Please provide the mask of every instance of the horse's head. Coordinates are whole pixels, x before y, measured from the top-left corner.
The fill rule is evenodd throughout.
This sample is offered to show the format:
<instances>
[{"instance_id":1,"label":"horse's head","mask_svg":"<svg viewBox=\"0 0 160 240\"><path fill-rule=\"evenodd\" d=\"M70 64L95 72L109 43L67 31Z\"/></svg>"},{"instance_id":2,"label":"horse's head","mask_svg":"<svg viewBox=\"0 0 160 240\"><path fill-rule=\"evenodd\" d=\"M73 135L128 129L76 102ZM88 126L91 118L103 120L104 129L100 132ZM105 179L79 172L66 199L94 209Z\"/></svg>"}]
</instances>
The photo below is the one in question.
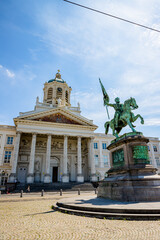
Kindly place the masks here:
<instances>
[{"instance_id":1,"label":"horse's head","mask_svg":"<svg viewBox=\"0 0 160 240\"><path fill-rule=\"evenodd\" d=\"M133 109L133 110L138 108L138 106L134 97L133 99L131 96L130 101L130 105Z\"/></svg>"}]
</instances>

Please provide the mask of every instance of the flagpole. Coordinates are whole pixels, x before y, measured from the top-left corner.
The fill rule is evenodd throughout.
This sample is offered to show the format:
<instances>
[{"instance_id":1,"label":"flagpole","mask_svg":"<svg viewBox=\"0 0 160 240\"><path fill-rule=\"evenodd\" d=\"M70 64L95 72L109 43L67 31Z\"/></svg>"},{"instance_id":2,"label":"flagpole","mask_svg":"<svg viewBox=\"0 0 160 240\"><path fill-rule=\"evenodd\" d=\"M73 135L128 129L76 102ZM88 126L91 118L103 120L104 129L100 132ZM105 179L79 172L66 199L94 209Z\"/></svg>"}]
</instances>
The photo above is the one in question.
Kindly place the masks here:
<instances>
[{"instance_id":1,"label":"flagpole","mask_svg":"<svg viewBox=\"0 0 160 240\"><path fill-rule=\"evenodd\" d=\"M101 87L103 95L103 99L108 99L108 103L109 101L109 97L99 77L99 80ZM106 109L109 120L110 119L108 110L107 103L106 105L104 100L104 106L106 106Z\"/></svg>"}]
</instances>

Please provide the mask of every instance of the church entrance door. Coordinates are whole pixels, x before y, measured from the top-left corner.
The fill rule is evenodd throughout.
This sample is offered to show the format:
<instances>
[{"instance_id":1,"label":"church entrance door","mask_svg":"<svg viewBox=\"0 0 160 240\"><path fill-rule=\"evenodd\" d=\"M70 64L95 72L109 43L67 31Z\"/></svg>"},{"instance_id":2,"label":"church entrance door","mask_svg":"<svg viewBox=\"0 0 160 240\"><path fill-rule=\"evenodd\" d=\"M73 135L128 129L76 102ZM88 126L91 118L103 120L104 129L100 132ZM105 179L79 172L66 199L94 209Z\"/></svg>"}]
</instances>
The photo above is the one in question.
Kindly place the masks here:
<instances>
[{"instance_id":1,"label":"church entrance door","mask_svg":"<svg viewBox=\"0 0 160 240\"><path fill-rule=\"evenodd\" d=\"M52 182L57 182L58 180L58 167L53 167L52 176Z\"/></svg>"}]
</instances>

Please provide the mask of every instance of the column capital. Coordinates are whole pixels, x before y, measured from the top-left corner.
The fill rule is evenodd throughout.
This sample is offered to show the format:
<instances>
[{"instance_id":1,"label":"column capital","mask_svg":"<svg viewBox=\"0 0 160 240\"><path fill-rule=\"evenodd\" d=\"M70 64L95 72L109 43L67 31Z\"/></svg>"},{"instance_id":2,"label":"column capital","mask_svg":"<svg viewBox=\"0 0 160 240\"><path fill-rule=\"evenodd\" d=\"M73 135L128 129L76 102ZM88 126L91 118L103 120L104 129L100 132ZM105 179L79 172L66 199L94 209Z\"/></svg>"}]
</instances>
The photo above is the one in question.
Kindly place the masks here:
<instances>
[{"instance_id":1,"label":"column capital","mask_svg":"<svg viewBox=\"0 0 160 240\"><path fill-rule=\"evenodd\" d=\"M52 137L53 134L52 133L48 133L45 135L50 136Z\"/></svg>"},{"instance_id":2,"label":"column capital","mask_svg":"<svg viewBox=\"0 0 160 240\"><path fill-rule=\"evenodd\" d=\"M22 132L23 131L16 131L17 136L19 133L21 136Z\"/></svg>"},{"instance_id":3,"label":"column capital","mask_svg":"<svg viewBox=\"0 0 160 240\"><path fill-rule=\"evenodd\" d=\"M30 133L34 136L38 134L37 132L32 132Z\"/></svg>"},{"instance_id":4,"label":"column capital","mask_svg":"<svg viewBox=\"0 0 160 240\"><path fill-rule=\"evenodd\" d=\"M77 138L82 138L83 136L82 135L78 135Z\"/></svg>"},{"instance_id":5,"label":"column capital","mask_svg":"<svg viewBox=\"0 0 160 240\"><path fill-rule=\"evenodd\" d=\"M89 140L93 141L95 138L96 137L93 136L89 137Z\"/></svg>"}]
</instances>

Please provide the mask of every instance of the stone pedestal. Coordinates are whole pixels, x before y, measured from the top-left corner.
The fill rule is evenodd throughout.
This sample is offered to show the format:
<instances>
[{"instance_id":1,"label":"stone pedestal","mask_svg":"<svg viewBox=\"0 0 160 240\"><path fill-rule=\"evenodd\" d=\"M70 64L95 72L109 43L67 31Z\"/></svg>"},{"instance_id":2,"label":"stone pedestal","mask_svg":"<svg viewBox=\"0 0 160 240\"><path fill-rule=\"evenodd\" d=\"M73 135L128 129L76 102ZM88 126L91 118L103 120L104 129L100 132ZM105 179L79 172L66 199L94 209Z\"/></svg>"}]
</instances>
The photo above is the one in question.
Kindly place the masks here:
<instances>
[{"instance_id":1,"label":"stone pedestal","mask_svg":"<svg viewBox=\"0 0 160 240\"><path fill-rule=\"evenodd\" d=\"M84 181L84 177L81 173L81 175L77 175L77 182L83 183Z\"/></svg>"},{"instance_id":2,"label":"stone pedestal","mask_svg":"<svg viewBox=\"0 0 160 240\"><path fill-rule=\"evenodd\" d=\"M14 183L16 179L16 174L15 173L11 173L9 177L9 183Z\"/></svg>"},{"instance_id":3,"label":"stone pedestal","mask_svg":"<svg viewBox=\"0 0 160 240\"><path fill-rule=\"evenodd\" d=\"M65 174L67 175L63 174L62 177L62 182L64 183L68 183L69 181L69 175Z\"/></svg>"},{"instance_id":4,"label":"stone pedestal","mask_svg":"<svg viewBox=\"0 0 160 240\"><path fill-rule=\"evenodd\" d=\"M91 174L90 179L91 182L97 182L97 178L96 174Z\"/></svg>"},{"instance_id":5,"label":"stone pedestal","mask_svg":"<svg viewBox=\"0 0 160 240\"><path fill-rule=\"evenodd\" d=\"M50 174L45 174L44 177L44 183L50 183L51 182L51 178Z\"/></svg>"},{"instance_id":6,"label":"stone pedestal","mask_svg":"<svg viewBox=\"0 0 160 240\"><path fill-rule=\"evenodd\" d=\"M27 179L27 183L34 183L34 174L28 174Z\"/></svg>"},{"instance_id":7,"label":"stone pedestal","mask_svg":"<svg viewBox=\"0 0 160 240\"><path fill-rule=\"evenodd\" d=\"M41 178L40 172L36 172L35 174L35 178L34 179L36 183L40 182Z\"/></svg>"},{"instance_id":8,"label":"stone pedestal","mask_svg":"<svg viewBox=\"0 0 160 240\"><path fill-rule=\"evenodd\" d=\"M107 173L108 175L104 180L99 182L98 197L102 197L120 201L160 201L160 176L156 172L157 169L150 164L148 152L148 148L147 143L150 141L141 134L143 133L131 133L129 134L125 134L121 137L111 142L107 149L110 151L111 167Z\"/></svg>"}]
</instances>

